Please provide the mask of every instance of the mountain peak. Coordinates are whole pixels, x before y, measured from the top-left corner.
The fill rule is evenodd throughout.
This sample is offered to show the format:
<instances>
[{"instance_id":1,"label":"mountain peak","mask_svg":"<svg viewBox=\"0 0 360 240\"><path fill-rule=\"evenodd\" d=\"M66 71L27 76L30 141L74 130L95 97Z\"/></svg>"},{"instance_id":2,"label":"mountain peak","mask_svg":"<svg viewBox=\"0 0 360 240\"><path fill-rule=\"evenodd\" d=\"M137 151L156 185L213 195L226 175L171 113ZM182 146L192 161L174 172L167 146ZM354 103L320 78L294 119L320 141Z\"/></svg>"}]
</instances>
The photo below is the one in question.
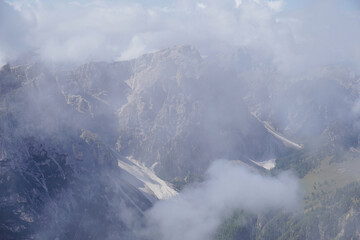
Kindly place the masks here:
<instances>
[{"instance_id":1,"label":"mountain peak","mask_svg":"<svg viewBox=\"0 0 360 240\"><path fill-rule=\"evenodd\" d=\"M197 61L201 61L201 56L197 49L194 47L190 45L177 45L172 47L168 48L152 53L146 54L138 58L133 60L133 61L138 62L137 63L146 61L147 62L156 63L160 61L160 62L172 59L173 60L177 62L187 61L192 60Z\"/></svg>"}]
</instances>

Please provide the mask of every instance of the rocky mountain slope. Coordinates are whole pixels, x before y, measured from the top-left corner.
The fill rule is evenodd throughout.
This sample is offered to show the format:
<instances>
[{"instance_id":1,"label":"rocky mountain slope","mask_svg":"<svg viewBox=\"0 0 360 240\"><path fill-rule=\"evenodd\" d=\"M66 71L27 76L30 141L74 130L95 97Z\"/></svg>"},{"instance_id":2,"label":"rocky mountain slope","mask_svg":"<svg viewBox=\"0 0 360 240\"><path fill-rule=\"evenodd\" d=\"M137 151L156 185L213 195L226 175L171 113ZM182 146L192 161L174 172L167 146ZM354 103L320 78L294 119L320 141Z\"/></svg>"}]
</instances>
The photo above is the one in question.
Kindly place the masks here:
<instances>
[{"instance_id":1,"label":"rocky mountain slope","mask_svg":"<svg viewBox=\"0 0 360 240\"><path fill-rule=\"evenodd\" d=\"M82 100L89 110L89 114L95 116L102 115L106 105L110 112L116 112L117 134L116 149L123 154L132 156L149 166L156 164L155 170L162 176L168 179L178 176L185 176L190 170L200 174L206 168L210 161L220 158L237 159L244 155L260 161L281 153L286 150L282 143L269 134L259 121L250 114L239 93L242 86L233 72L210 64L203 60L195 49L189 46L181 46L146 55L132 61L109 64L96 63L83 66L73 72L64 74L73 78L59 77L58 82L63 87L64 91ZM70 88L63 83L67 81L77 85ZM75 107L79 110L80 100Z\"/></svg>"},{"instance_id":2,"label":"rocky mountain slope","mask_svg":"<svg viewBox=\"0 0 360 240\"><path fill-rule=\"evenodd\" d=\"M0 208L1 216L0 239L113 239L120 235L125 239L134 239L133 225L143 215L143 211L151 207L155 197L139 190L137 186L142 186L138 179L118 167L118 162L121 158L98 134L85 129L96 129L95 120L72 108L56 82L56 77L40 64L26 66L11 67L7 65L0 70L1 108L0 116L1 120L1 149L0 174L1 204ZM127 216L131 213L132 217Z\"/></svg>"},{"instance_id":3,"label":"rocky mountain slope","mask_svg":"<svg viewBox=\"0 0 360 240\"><path fill-rule=\"evenodd\" d=\"M135 60L110 63L90 63L71 70L55 70L42 62L15 66L6 65L0 70L1 166L0 174L1 202L1 216L0 237L6 239L28 238L87 239L114 239L120 235L125 239L134 239L133 227L141 225L142 214L158 198L168 198L176 193L169 184L156 176L156 174L168 180L181 179L189 175L200 176L211 162L217 158L267 160L289 151L282 142L269 133L259 121L251 115L239 94L241 86L233 72L206 63L195 49L189 46L179 46L143 56Z\"/></svg>"},{"instance_id":4,"label":"rocky mountain slope","mask_svg":"<svg viewBox=\"0 0 360 240\"><path fill-rule=\"evenodd\" d=\"M334 172L337 167L351 169L347 164L358 159L357 84L356 77L343 70L331 71L327 68L316 75L302 79L287 79L273 69L254 66L249 61L240 68L231 68L203 58L192 46L177 46L128 61L90 63L71 69L51 66L44 63L30 63L22 65L5 65L0 71L0 219L0 237L6 239L119 239L141 239L136 230L143 225L144 213L157 199L166 199L178 194L173 188L181 189L185 184L201 178L212 161L223 158L233 160L252 167L265 174L275 174L284 170L294 170L307 187L332 182L332 178L314 178L315 173ZM234 218L225 220L219 235L219 239L229 233L251 239L281 239L320 235L324 239L337 236L341 239L349 235L356 236L358 229L352 227L358 218L356 178L351 177L329 190L307 192L304 216L273 215L249 216L245 213L236 214ZM324 215L336 213L341 222L325 221ZM338 230L326 235L324 231L331 228L334 223ZM350 203L338 209L337 204L344 199ZM272 232L280 223L290 227ZM352 201L347 199L346 191L351 191ZM318 229L308 228L316 220ZM331 210L321 208L326 202ZM331 202L332 196L337 196L336 201Z\"/></svg>"}]
</instances>

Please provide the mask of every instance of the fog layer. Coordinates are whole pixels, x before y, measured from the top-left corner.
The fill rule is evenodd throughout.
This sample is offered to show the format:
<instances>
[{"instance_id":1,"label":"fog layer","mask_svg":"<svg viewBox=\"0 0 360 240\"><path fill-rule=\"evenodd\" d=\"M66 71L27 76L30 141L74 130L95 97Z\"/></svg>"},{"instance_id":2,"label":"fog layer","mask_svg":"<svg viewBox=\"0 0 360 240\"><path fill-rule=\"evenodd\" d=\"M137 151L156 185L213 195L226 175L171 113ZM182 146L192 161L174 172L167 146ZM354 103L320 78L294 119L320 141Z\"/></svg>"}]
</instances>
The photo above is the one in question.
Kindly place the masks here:
<instances>
[{"instance_id":1,"label":"fog layer","mask_svg":"<svg viewBox=\"0 0 360 240\"><path fill-rule=\"evenodd\" d=\"M289 173L283 173L277 177L273 177L262 175L236 163L222 160L213 163L207 172L205 181L188 187L177 196L169 200L156 203L154 207L148 212L149 221L150 225L149 230L145 232L147 236L153 236L154 239L181 240L179 239L199 240L211 239L212 235L225 217L229 217L237 210L244 210L249 213L259 214L271 210L281 210L293 212L299 209L301 196L300 191L299 184L296 178Z\"/></svg>"},{"instance_id":2,"label":"fog layer","mask_svg":"<svg viewBox=\"0 0 360 240\"><path fill-rule=\"evenodd\" d=\"M26 1L14 0L1 3L1 25L0 56L3 63L15 57L26 49L37 52L43 59L64 62L80 63L92 60L109 60L130 59L145 53L184 43L194 45L205 56L241 47L256 48L263 58L268 59L268 63L285 72L302 72L305 68L334 63L359 63L360 52L357 46L360 35L358 4L350 0L342 1L282 1L253 0L235 1L231 0L221 1L206 0L199 2L182 0L148 3L140 1Z\"/></svg>"}]
</instances>

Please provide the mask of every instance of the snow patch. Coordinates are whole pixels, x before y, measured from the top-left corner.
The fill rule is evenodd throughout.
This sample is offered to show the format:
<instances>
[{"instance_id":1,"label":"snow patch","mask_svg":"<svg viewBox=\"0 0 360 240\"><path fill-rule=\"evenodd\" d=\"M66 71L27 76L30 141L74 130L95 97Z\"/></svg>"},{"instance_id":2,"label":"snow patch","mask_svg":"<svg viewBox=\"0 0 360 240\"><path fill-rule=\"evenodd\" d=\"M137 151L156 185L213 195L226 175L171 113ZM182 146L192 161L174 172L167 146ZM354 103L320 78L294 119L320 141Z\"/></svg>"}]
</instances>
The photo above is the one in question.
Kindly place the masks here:
<instances>
[{"instance_id":1,"label":"snow patch","mask_svg":"<svg viewBox=\"0 0 360 240\"><path fill-rule=\"evenodd\" d=\"M268 170L270 170L274 168L275 168L276 164L276 159L272 159L268 160L259 162L257 162L257 166L258 165Z\"/></svg>"},{"instance_id":2,"label":"snow patch","mask_svg":"<svg viewBox=\"0 0 360 240\"><path fill-rule=\"evenodd\" d=\"M263 125L267 130L267 131L275 137L282 141L285 146L290 147L297 149L302 149L304 145L296 143L290 140L283 136L279 133L275 131L275 130L268 122L264 121L263 121L258 117L257 117L256 113L252 112L252 114L259 122L263 124Z\"/></svg>"},{"instance_id":3,"label":"snow patch","mask_svg":"<svg viewBox=\"0 0 360 240\"><path fill-rule=\"evenodd\" d=\"M145 185L139 187L139 190L152 195L159 199L168 199L178 194L174 189L169 186L167 182L158 177L153 170L153 168L156 164L151 169L147 167L143 164L137 161L131 157L126 157L128 163L122 160L118 160L118 165L119 167L135 177L139 180Z\"/></svg>"}]
</instances>

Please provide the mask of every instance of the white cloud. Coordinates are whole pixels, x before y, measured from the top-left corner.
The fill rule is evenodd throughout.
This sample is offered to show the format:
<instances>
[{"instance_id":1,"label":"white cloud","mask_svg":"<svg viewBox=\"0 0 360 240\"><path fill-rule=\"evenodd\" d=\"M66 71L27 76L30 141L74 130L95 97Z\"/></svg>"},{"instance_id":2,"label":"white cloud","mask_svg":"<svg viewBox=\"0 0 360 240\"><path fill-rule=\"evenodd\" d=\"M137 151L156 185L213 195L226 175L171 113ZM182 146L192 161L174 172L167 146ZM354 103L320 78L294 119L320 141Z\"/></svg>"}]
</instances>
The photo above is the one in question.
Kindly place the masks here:
<instances>
[{"instance_id":1,"label":"white cloud","mask_svg":"<svg viewBox=\"0 0 360 240\"><path fill-rule=\"evenodd\" d=\"M0 1L0 65L3 65L7 61L23 51L27 50L26 38L28 37L28 33L29 23L24 18L19 11L15 9L7 3Z\"/></svg>"},{"instance_id":2,"label":"white cloud","mask_svg":"<svg viewBox=\"0 0 360 240\"><path fill-rule=\"evenodd\" d=\"M132 58L144 53L178 44L192 44L205 55L224 46L232 48L249 47L256 49L268 56L279 69L286 71L305 68L316 65L333 63L337 61L360 62L360 52L357 47L360 33L358 12L338 11L339 1L335 0L325 4L320 1L312 2L302 9L287 11L283 0L272 1L262 0L206 0L199 2L187 0L176 0L163 7L143 5L129 1L92 1L88 2L30 1L13 0L11 5L17 10L7 11L5 15L7 24L0 25L0 31L10 33L1 35L0 44L1 55L3 59L13 58L17 52L32 48L38 50L42 57L56 61L70 61L78 63L91 60L108 60ZM1 2L1 8L10 8L6 3ZM24 22L19 29L19 21Z\"/></svg>"},{"instance_id":3,"label":"white cloud","mask_svg":"<svg viewBox=\"0 0 360 240\"><path fill-rule=\"evenodd\" d=\"M146 46L142 38L136 35L132 38L128 48L125 50L117 60L123 60L136 58L136 57L148 52Z\"/></svg>"},{"instance_id":4,"label":"white cloud","mask_svg":"<svg viewBox=\"0 0 360 240\"><path fill-rule=\"evenodd\" d=\"M281 11L283 8L284 4L283 0L279 0L277 1L268 1L267 3L270 8L276 11Z\"/></svg>"},{"instance_id":5,"label":"white cloud","mask_svg":"<svg viewBox=\"0 0 360 240\"><path fill-rule=\"evenodd\" d=\"M197 3L197 6L202 9L205 9L207 6L203 3Z\"/></svg>"},{"instance_id":6,"label":"white cloud","mask_svg":"<svg viewBox=\"0 0 360 240\"><path fill-rule=\"evenodd\" d=\"M235 8L239 8L242 3L242 0L235 0Z\"/></svg>"},{"instance_id":7,"label":"white cloud","mask_svg":"<svg viewBox=\"0 0 360 240\"><path fill-rule=\"evenodd\" d=\"M209 169L207 173L208 178L203 183L188 187L177 196L169 200L159 202L148 212L149 222L151 223L149 231L144 233L148 235L155 232L153 239L180 240L180 239L195 240L200 240L211 239L211 236L220 224L224 217L229 217L235 210L244 210L250 213L262 213L269 210L283 210L292 212L299 209L301 197L298 180L287 172L277 177L272 177L259 174L234 163L223 161L216 161Z\"/></svg>"}]
</instances>

